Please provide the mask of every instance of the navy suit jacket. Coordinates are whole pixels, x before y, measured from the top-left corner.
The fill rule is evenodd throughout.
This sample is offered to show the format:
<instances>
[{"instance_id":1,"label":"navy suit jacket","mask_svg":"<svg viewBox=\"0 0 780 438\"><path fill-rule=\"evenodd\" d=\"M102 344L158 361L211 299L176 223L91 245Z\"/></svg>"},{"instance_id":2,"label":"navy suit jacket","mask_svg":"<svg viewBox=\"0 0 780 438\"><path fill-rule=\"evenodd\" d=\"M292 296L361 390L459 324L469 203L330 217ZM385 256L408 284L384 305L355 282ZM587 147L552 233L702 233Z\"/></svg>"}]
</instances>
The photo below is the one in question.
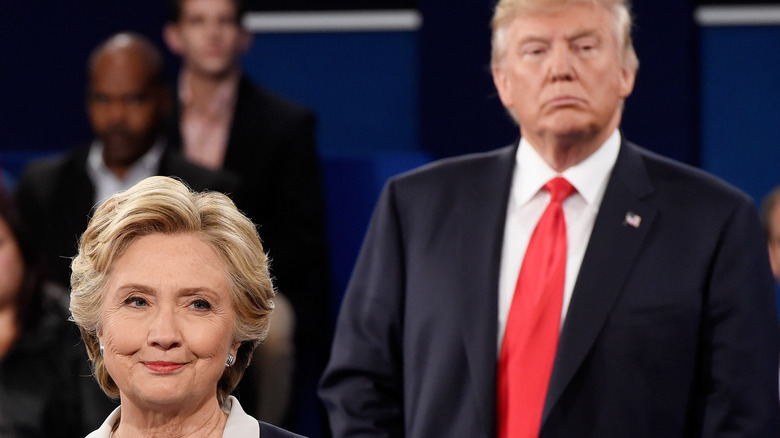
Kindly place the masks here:
<instances>
[{"instance_id":1,"label":"navy suit jacket","mask_svg":"<svg viewBox=\"0 0 780 438\"><path fill-rule=\"evenodd\" d=\"M284 429L278 427L261 421L258 421L260 428L260 438L303 438L302 436L288 431Z\"/></svg>"},{"instance_id":2,"label":"navy suit jacket","mask_svg":"<svg viewBox=\"0 0 780 438\"><path fill-rule=\"evenodd\" d=\"M576 284L561 335L543 415L540 437L780 437L780 405L778 401L778 341L776 308L766 249L753 203L742 193L704 172L676 163L624 141L608 183ZM503 231L517 145L486 153L444 160L395 178L386 185L376 209L343 302L330 361L319 387L336 437L494 437L496 433L497 297ZM625 222L629 212L642 218L637 227Z\"/></svg>"}]
</instances>

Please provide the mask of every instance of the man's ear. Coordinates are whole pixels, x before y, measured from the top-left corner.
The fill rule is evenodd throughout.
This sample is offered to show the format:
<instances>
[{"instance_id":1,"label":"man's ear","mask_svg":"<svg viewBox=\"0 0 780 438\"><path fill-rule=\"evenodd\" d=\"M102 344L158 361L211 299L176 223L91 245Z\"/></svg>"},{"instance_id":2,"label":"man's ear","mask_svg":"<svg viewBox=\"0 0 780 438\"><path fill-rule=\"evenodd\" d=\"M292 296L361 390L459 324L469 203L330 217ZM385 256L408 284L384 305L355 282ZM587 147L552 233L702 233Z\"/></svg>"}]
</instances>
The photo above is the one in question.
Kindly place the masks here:
<instances>
[{"instance_id":1,"label":"man's ear","mask_svg":"<svg viewBox=\"0 0 780 438\"><path fill-rule=\"evenodd\" d=\"M183 51L183 46L179 32L178 26L174 23L169 23L164 26L163 31L163 38L166 44L170 51L177 55L181 56Z\"/></svg>"},{"instance_id":2,"label":"man's ear","mask_svg":"<svg viewBox=\"0 0 780 438\"><path fill-rule=\"evenodd\" d=\"M242 28L239 37L239 46L240 54L243 55L247 53L251 48L253 44L253 38L254 40L253 34L246 30Z\"/></svg>"},{"instance_id":3,"label":"man's ear","mask_svg":"<svg viewBox=\"0 0 780 438\"><path fill-rule=\"evenodd\" d=\"M494 65L491 70L494 83L500 99L505 108L510 108L512 105L512 100L511 85L501 65Z\"/></svg>"},{"instance_id":4,"label":"man's ear","mask_svg":"<svg viewBox=\"0 0 780 438\"><path fill-rule=\"evenodd\" d=\"M621 99L627 99L632 92L634 87L637 71L638 69L627 66L623 66L625 67L621 67L620 78L620 87Z\"/></svg>"}]
</instances>

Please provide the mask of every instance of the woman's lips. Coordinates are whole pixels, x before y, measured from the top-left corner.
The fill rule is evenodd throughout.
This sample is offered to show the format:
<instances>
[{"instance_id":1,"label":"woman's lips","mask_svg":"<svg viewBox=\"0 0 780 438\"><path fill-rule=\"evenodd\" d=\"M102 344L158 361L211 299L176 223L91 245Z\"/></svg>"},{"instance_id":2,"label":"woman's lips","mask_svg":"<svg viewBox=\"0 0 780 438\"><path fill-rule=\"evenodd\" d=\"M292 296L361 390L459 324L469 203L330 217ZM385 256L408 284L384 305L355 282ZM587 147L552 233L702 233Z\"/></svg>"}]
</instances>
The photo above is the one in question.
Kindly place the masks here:
<instances>
[{"instance_id":1,"label":"woman's lips","mask_svg":"<svg viewBox=\"0 0 780 438\"><path fill-rule=\"evenodd\" d=\"M152 362L143 362L143 365L152 371L159 373L168 373L173 372L179 369L184 366L184 363L167 362L159 361Z\"/></svg>"}]
</instances>

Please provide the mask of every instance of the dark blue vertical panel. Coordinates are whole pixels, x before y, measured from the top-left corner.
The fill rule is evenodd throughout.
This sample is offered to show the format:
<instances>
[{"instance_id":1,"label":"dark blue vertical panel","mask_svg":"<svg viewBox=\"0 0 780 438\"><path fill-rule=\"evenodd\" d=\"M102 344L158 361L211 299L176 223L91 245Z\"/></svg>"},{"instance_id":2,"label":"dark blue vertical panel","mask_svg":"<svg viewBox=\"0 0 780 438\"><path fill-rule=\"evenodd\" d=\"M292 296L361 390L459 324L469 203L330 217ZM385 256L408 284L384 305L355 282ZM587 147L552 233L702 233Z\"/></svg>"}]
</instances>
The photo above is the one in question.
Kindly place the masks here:
<instances>
[{"instance_id":1,"label":"dark blue vertical panel","mask_svg":"<svg viewBox=\"0 0 780 438\"><path fill-rule=\"evenodd\" d=\"M316 110L318 117L318 137L320 150L328 152L340 151L393 150L417 149L419 142L418 70L417 34L413 32L362 32L346 33L258 34L251 52L244 59L245 70L263 84Z\"/></svg>"},{"instance_id":2,"label":"dark blue vertical panel","mask_svg":"<svg viewBox=\"0 0 780 438\"><path fill-rule=\"evenodd\" d=\"M629 139L664 155L695 165L699 163L698 150L699 146L698 129L698 32L693 20L693 10L690 2L677 0L633 0L635 17L634 42L640 61L640 67L634 92L627 100L622 126L623 131Z\"/></svg>"},{"instance_id":3,"label":"dark blue vertical panel","mask_svg":"<svg viewBox=\"0 0 780 438\"><path fill-rule=\"evenodd\" d=\"M0 74L0 98L4 104L0 107L0 149L64 149L88 140L91 136L85 116L84 93L87 57L94 46L114 32L130 30L144 34L161 45L161 29L165 19L165 2L158 0L84 0L76 3L48 0L2 2L0 9L0 26L3 30L0 46L4 61Z\"/></svg>"},{"instance_id":4,"label":"dark blue vertical panel","mask_svg":"<svg viewBox=\"0 0 780 438\"><path fill-rule=\"evenodd\" d=\"M744 190L758 202L775 185L780 184L780 150L778 143L780 136L780 116L777 109L780 98L780 87L777 82L780 64L780 26L757 26L753 27L712 27L703 29L701 43L702 65L701 98L702 118L701 130L702 142L702 166Z\"/></svg>"},{"instance_id":5,"label":"dark blue vertical panel","mask_svg":"<svg viewBox=\"0 0 780 438\"><path fill-rule=\"evenodd\" d=\"M488 0L462 0L456 3L444 0L419 0L418 4L423 17L420 46L421 54L421 117L422 147L433 155L439 157L492 149L508 144L518 136L518 129L505 113L494 88L489 68L490 52L490 20L493 2Z\"/></svg>"}]
</instances>

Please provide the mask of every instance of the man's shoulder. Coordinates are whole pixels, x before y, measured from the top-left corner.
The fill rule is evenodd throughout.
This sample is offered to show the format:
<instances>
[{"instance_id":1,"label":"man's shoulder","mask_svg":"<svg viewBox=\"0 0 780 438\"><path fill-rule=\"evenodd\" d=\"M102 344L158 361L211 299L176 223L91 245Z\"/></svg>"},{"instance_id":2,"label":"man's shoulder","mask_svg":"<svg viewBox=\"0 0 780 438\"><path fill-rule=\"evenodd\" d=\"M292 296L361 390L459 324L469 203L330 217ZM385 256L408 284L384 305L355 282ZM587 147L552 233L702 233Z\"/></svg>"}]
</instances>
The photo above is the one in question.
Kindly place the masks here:
<instances>
[{"instance_id":1,"label":"man's shoulder","mask_svg":"<svg viewBox=\"0 0 780 438\"><path fill-rule=\"evenodd\" d=\"M727 199L743 202L752 202L751 198L743 191L719 177L700 168L666 157L634 144L626 143L627 147L639 154L650 177L657 190L679 196L686 196L690 193L695 193L700 200L705 201L710 199L717 202L722 202Z\"/></svg>"},{"instance_id":2,"label":"man's shoulder","mask_svg":"<svg viewBox=\"0 0 780 438\"><path fill-rule=\"evenodd\" d=\"M278 427L265 422L259 421L260 431L260 438L303 438L302 436L288 431L284 429Z\"/></svg>"},{"instance_id":3,"label":"man's shoulder","mask_svg":"<svg viewBox=\"0 0 780 438\"><path fill-rule=\"evenodd\" d=\"M42 187L57 186L64 182L63 180L72 180L75 178L86 174L86 162L88 154L88 147L78 147L74 149L43 156L32 160L25 166L20 176L18 183L19 187L27 187L31 186Z\"/></svg>"},{"instance_id":4,"label":"man's shoulder","mask_svg":"<svg viewBox=\"0 0 780 438\"><path fill-rule=\"evenodd\" d=\"M238 92L239 105L236 111L244 111L253 110L267 117L286 119L306 119L315 117L313 111L305 106L275 92L261 86L245 75L241 79Z\"/></svg>"},{"instance_id":5,"label":"man's shoulder","mask_svg":"<svg viewBox=\"0 0 780 438\"><path fill-rule=\"evenodd\" d=\"M158 173L167 176L173 176L178 178L185 182L191 189L196 191L209 190L214 190L227 193L234 192L238 184L238 180L236 176L226 171L216 170L209 169L193 163L187 160L180 152L171 149L167 149L163 156Z\"/></svg>"},{"instance_id":6,"label":"man's shoulder","mask_svg":"<svg viewBox=\"0 0 780 438\"><path fill-rule=\"evenodd\" d=\"M473 179L492 178L503 176L513 168L517 143L513 144L494 150L442 158L398 175L390 179L390 183L401 185L417 185L434 184L449 180L455 180L467 183Z\"/></svg>"},{"instance_id":7,"label":"man's shoulder","mask_svg":"<svg viewBox=\"0 0 780 438\"><path fill-rule=\"evenodd\" d=\"M58 152L44 153L38 158L31 160L25 167L25 173L29 172L40 173L50 173L65 168L83 165L86 163L89 148L86 146L80 146L73 149Z\"/></svg>"}]
</instances>

